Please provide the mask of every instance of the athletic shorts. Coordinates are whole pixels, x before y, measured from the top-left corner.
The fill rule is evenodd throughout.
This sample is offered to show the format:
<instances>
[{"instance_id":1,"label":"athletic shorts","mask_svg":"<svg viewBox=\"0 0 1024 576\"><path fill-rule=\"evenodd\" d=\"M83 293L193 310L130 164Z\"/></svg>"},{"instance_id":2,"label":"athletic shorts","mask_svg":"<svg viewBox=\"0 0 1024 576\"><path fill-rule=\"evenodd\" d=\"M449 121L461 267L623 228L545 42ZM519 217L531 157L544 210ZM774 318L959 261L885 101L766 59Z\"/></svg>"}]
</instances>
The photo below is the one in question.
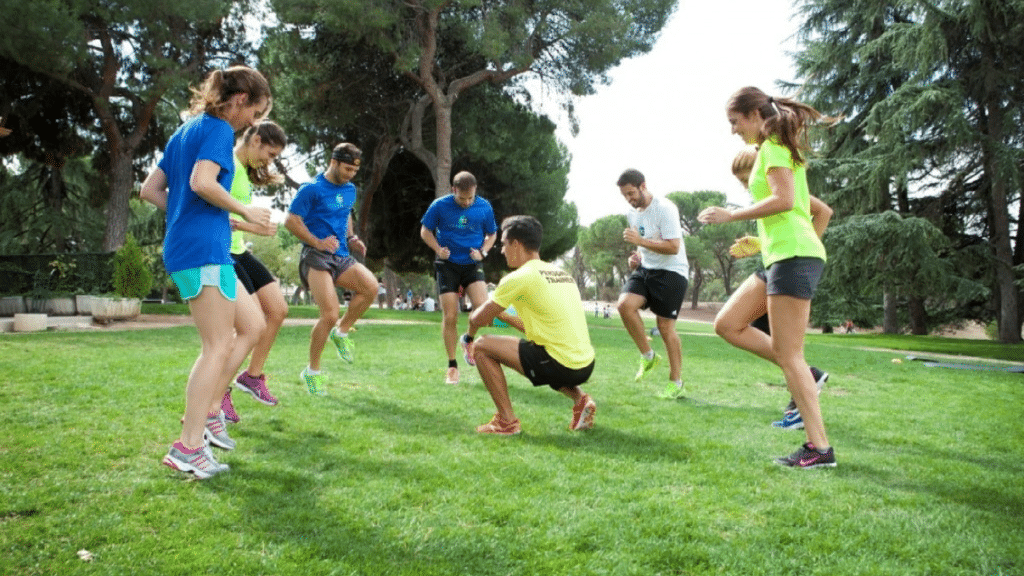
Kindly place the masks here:
<instances>
[{"instance_id":1,"label":"athletic shorts","mask_svg":"<svg viewBox=\"0 0 1024 576\"><path fill-rule=\"evenodd\" d=\"M233 302L236 298L236 277L233 265L220 265L212 264L194 268L187 269L171 273L170 276L178 288L181 298L186 301L197 297L200 293L203 286L217 286L224 297Z\"/></svg>"},{"instance_id":2,"label":"athletic shorts","mask_svg":"<svg viewBox=\"0 0 1024 576\"><path fill-rule=\"evenodd\" d=\"M580 369L573 369L566 367L550 356L544 347L524 339L520 339L518 350L520 363L524 369L524 374L534 386L549 386L553 389L557 389L581 385L587 381L591 375L595 365L594 361Z\"/></svg>"},{"instance_id":3,"label":"athletic shorts","mask_svg":"<svg viewBox=\"0 0 1024 576\"><path fill-rule=\"evenodd\" d=\"M299 267L300 279L304 288L309 289L307 276L310 269L326 271L331 274L332 282L336 283L339 276L358 262L351 256L340 256L318 250L309 246L304 246L301 252Z\"/></svg>"},{"instance_id":4,"label":"athletic shorts","mask_svg":"<svg viewBox=\"0 0 1024 576\"><path fill-rule=\"evenodd\" d=\"M683 302L688 285L688 280L678 273L667 270L638 267L628 278L622 291L639 295L646 299L642 308L648 308L657 316L675 320Z\"/></svg>"},{"instance_id":5,"label":"athletic shorts","mask_svg":"<svg viewBox=\"0 0 1024 576\"><path fill-rule=\"evenodd\" d=\"M479 263L467 264L458 264L445 260L435 259L434 264L435 274L439 294L458 292L460 288L464 288L478 281L484 281L484 275Z\"/></svg>"},{"instance_id":6,"label":"athletic shorts","mask_svg":"<svg viewBox=\"0 0 1024 576\"><path fill-rule=\"evenodd\" d=\"M768 296L777 295L785 295L808 300L812 299L824 268L824 260L813 257L793 257L773 263L766 270L766 290Z\"/></svg>"},{"instance_id":7,"label":"athletic shorts","mask_svg":"<svg viewBox=\"0 0 1024 576\"><path fill-rule=\"evenodd\" d=\"M235 261L234 269L237 276L249 294L254 294L265 286L272 284L276 281L270 271L249 251L238 254L232 254L232 257Z\"/></svg>"}]
</instances>

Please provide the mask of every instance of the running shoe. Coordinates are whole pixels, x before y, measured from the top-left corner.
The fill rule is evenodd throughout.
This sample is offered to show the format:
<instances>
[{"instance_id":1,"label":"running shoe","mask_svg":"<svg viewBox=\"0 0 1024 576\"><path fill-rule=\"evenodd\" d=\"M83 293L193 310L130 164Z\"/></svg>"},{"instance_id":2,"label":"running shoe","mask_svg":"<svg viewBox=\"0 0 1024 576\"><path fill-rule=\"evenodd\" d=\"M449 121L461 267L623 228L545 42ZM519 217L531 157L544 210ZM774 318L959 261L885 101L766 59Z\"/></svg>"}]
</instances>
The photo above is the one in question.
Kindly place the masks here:
<instances>
[{"instance_id":1,"label":"running shoe","mask_svg":"<svg viewBox=\"0 0 1024 576\"><path fill-rule=\"evenodd\" d=\"M466 339L468 336L468 334L463 334L460 338L460 343L462 350L464 354L464 358L469 366L476 366L475 360L469 352L469 348L470 344Z\"/></svg>"},{"instance_id":2,"label":"running shoe","mask_svg":"<svg viewBox=\"0 0 1024 576\"><path fill-rule=\"evenodd\" d=\"M449 385L456 385L459 383L460 377L459 371L457 367L450 367L447 369L445 383Z\"/></svg>"},{"instance_id":3,"label":"running shoe","mask_svg":"<svg viewBox=\"0 0 1024 576\"><path fill-rule=\"evenodd\" d=\"M793 409L785 412L782 420L772 422L772 427L790 430L797 430L804 429L804 424L802 420L802 417L798 409Z\"/></svg>"},{"instance_id":4,"label":"running shoe","mask_svg":"<svg viewBox=\"0 0 1024 576\"><path fill-rule=\"evenodd\" d=\"M655 354L651 361L641 357L639 368L635 377L635 381L639 381L660 362L660 355Z\"/></svg>"},{"instance_id":5,"label":"running shoe","mask_svg":"<svg viewBox=\"0 0 1024 576\"><path fill-rule=\"evenodd\" d=\"M225 416L226 421L232 423L239 423L240 418L234 408L231 397L231 388L230 386L222 399L221 410Z\"/></svg>"},{"instance_id":6,"label":"running shoe","mask_svg":"<svg viewBox=\"0 0 1024 576\"><path fill-rule=\"evenodd\" d=\"M342 336L336 327L331 330L329 337L336 349L339 358L349 363L354 363L354 344L349 336Z\"/></svg>"},{"instance_id":7,"label":"running shoe","mask_svg":"<svg viewBox=\"0 0 1024 576\"><path fill-rule=\"evenodd\" d=\"M322 373L318 374L310 374L307 367L300 372L300 381L306 385L310 394L317 396L325 396L326 394L325 386L326 382L326 378Z\"/></svg>"},{"instance_id":8,"label":"running shoe","mask_svg":"<svg viewBox=\"0 0 1024 576\"><path fill-rule=\"evenodd\" d=\"M683 398L686 389L682 383L678 384L674 382L670 381L665 387L657 396L663 399L674 399Z\"/></svg>"},{"instance_id":9,"label":"running shoe","mask_svg":"<svg viewBox=\"0 0 1024 576\"><path fill-rule=\"evenodd\" d=\"M228 471L230 466L216 462L206 446L189 453L181 442L175 442L163 459L162 463L176 470L194 474L199 479L205 479L221 472Z\"/></svg>"},{"instance_id":10,"label":"running shoe","mask_svg":"<svg viewBox=\"0 0 1024 576\"><path fill-rule=\"evenodd\" d=\"M237 377L236 382L240 390L249 394L257 401L265 405L272 406L277 405L278 399L271 394L267 388L266 383L266 376L263 374L257 377L251 376L246 370Z\"/></svg>"},{"instance_id":11,"label":"running shoe","mask_svg":"<svg viewBox=\"0 0 1024 576\"><path fill-rule=\"evenodd\" d=\"M813 378L814 378L817 388L819 394L827 382L829 378L829 374L815 367L811 366L810 369Z\"/></svg>"},{"instance_id":12,"label":"running shoe","mask_svg":"<svg viewBox=\"0 0 1024 576\"><path fill-rule=\"evenodd\" d=\"M216 415L207 418L206 425L204 432L204 440L216 447L226 450L233 450L236 445L235 441L229 437L226 428L226 422L222 411Z\"/></svg>"},{"instance_id":13,"label":"running shoe","mask_svg":"<svg viewBox=\"0 0 1024 576\"><path fill-rule=\"evenodd\" d=\"M804 443L801 448L789 456L776 459L775 463L783 466L804 468L827 467L835 467L836 465L833 448L830 447L825 453L821 453L816 450L813 444L809 443Z\"/></svg>"},{"instance_id":14,"label":"running shoe","mask_svg":"<svg viewBox=\"0 0 1024 576\"><path fill-rule=\"evenodd\" d=\"M819 395L829 378L829 374L811 365L810 370L812 377L815 381ZM795 401L792 397L784 410L787 412L792 411L797 409Z\"/></svg>"},{"instance_id":15,"label":"running shoe","mask_svg":"<svg viewBox=\"0 0 1024 576\"><path fill-rule=\"evenodd\" d=\"M589 395L583 394L580 399L573 407L573 414L570 426L570 430L581 430L593 428L593 418L596 411L596 404Z\"/></svg>"},{"instance_id":16,"label":"running shoe","mask_svg":"<svg viewBox=\"0 0 1024 576\"><path fill-rule=\"evenodd\" d=\"M503 420L500 415L496 413L490 422L476 427L477 433L507 435L513 435L521 433L520 421L516 419L508 422Z\"/></svg>"}]
</instances>

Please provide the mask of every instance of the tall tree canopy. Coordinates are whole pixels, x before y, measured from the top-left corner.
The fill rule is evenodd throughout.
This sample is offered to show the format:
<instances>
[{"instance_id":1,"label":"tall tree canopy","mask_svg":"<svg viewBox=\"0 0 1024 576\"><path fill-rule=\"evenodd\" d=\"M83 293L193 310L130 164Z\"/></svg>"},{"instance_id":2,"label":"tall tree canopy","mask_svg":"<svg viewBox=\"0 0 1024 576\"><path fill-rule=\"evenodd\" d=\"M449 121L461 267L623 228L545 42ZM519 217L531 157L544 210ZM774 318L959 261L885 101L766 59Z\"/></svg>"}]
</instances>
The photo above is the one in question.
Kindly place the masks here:
<instances>
[{"instance_id":1,"label":"tall tree canopy","mask_svg":"<svg viewBox=\"0 0 1024 576\"><path fill-rule=\"evenodd\" d=\"M523 74L534 73L566 94L587 94L606 79L605 73L623 59L649 51L675 5L673 0L271 0L283 21L300 26L316 25L340 31L355 39L381 48L391 56L396 69L419 89L416 98L410 102L400 135L404 147L427 165L433 179L436 198L448 193L453 162L452 121L455 103L467 90L485 83L502 85Z\"/></svg>"},{"instance_id":2,"label":"tall tree canopy","mask_svg":"<svg viewBox=\"0 0 1024 576\"><path fill-rule=\"evenodd\" d=\"M102 135L102 153L98 154L101 171L107 176L105 205L106 213L103 249L114 250L124 242L130 210L128 204L135 183L134 164L159 147L162 134L152 129L161 99L170 90L198 82L203 68L220 64L213 58L228 51L227 47L240 47L241 20L228 18L232 8L241 4L224 0L209 0L202 2L153 2L149 0L124 0L113 2L104 0L31 2L0 0L0 13L5 14L7 33L0 36L0 56L59 83L76 98L85 96L91 104L91 124L78 128Z\"/></svg>"},{"instance_id":3,"label":"tall tree canopy","mask_svg":"<svg viewBox=\"0 0 1024 576\"><path fill-rule=\"evenodd\" d=\"M994 314L999 324L999 339L1005 342L1020 342L1024 298L1013 269L1024 261L1024 234L1020 227L1024 206L1020 203L1024 150L1024 0L995 0L914 2L899 0L869 3L852 3L833 0L806 0L801 10L807 20L801 33L806 44L797 59L801 75L807 79L803 95L828 111L847 111L850 127L836 133L828 146L832 156L816 174L829 180L821 194L839 199L859 196L872 200L854 208L854 212L877 212L893 208L931 218L960 248L983 240L989 248ZM840 209L853 203L838 202Z\"/></svg>"}]
</instances>

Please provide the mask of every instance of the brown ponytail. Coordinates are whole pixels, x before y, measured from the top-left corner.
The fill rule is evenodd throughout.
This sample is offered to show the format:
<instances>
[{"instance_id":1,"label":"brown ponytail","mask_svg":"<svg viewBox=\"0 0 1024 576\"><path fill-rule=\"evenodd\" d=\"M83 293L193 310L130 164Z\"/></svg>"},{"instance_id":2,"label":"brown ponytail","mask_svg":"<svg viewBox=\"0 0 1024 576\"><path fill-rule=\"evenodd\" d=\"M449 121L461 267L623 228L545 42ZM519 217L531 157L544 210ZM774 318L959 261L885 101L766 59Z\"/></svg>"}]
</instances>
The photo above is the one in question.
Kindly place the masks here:
<instances>
[{"instance_id":1,"label":"brown ponytail","mask_svg":"<svg viewBox=\"0 0 1024 576\"><path fill-rule=\"evenodd\" d=\"M247 144L253 136L259 136L262 145L284 148L287 144L287 138L283 128L275 122L268 120L263 120L246 130L242 137L243 143ZM282 175L271 171L269 166L257 167L246 166L247 173L251 183L257 186L264 186L281 183L285 180Z\"/></svg>"},{"instance_id":2,"label":"brown ponytail","mask_svg":"<svg viewBox=\"0 0 1024 576\"><path fill-rule=\"evenodd\" d=\"M727 110L748 116L757 110L764 122L756 144L761 145L765 140L774 138L789 149L794 163L802 165L805 161L802 151L811 150L807 140L807 128L809 124L820 121L836 123L842 117L827 117L810 106L789 98L776 98L769 96L756 87L745 87L736 92L730 99L727 105Z\"/></svg>"},{"instance_id":3,"label":"brown ponytail","mask_svg":"<svg viewBox=\"0 0 1024 576\"><path fill-rule=\"evenodd\" d=\"M268 99L268 112L271 101L271 92L266 78L257 70L244 66L238 65L222 70L215 70L209 73L199 88L191 87L192 95L189 112L193 114L207 113L221 118L229 100L233 95L240 93L246 94L250 104L257 102L264 98Z\"/></svg>"}]
</instances>

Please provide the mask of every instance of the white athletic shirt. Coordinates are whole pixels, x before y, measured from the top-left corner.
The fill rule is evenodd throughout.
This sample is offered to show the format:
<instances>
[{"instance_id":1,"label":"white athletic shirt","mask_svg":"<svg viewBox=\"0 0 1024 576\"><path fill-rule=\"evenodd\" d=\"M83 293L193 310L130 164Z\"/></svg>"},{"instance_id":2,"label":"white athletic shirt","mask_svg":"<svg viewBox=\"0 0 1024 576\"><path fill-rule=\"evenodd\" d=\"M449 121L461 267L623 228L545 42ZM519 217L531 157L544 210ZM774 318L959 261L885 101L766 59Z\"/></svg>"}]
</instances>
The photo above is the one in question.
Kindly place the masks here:
<instances>
[{"instance_id":1,"label":"white athletic shirt","mask_svg":"<svg viewBox=\"0 0 1024 576\"><path fill-rule=\"evenodd\" d=\"M654 196L650 204L644 209L632 209L626 214L630 227L637 229L643 238L651 240L661 240L680 239L679 253L672 255L663 254L641 247L639 249L641 256L641 265L647 269L659 269L673 271L688 279L688 264L678 210L675 204L666 198Z\"/></svg>"}]
</instances>

